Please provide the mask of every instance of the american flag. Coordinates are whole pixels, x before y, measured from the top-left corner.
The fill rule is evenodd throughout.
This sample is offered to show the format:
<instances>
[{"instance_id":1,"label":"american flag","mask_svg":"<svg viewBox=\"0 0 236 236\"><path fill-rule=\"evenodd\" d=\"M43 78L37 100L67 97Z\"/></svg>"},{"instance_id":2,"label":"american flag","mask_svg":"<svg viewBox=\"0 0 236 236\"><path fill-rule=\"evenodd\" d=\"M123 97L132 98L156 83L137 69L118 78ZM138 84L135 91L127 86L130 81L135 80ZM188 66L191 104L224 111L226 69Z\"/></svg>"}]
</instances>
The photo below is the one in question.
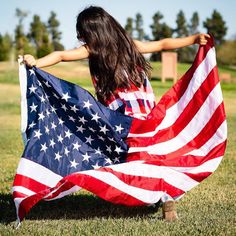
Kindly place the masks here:
<instances>
[{"instance_id":1,"label":"american flag","mask_svg":"<svg viewBox=\"0 0 236 236\"><path fill-rule=\"evenodd\" d=\"M40 200L51 200L60 198L83 188L110 202L132 206L155 204L159 201L178 199L215 171L221 161L225 151L227 127L223 101L218 75L213 42L211 38L206 46L200 46L193 64L183 77L164 95L145 120L140 120L109 109L101 104L88 92L79 86L57 78L37 68L30 69L20 64L21 107L22 115L22 130L25 148L18 167L13 185L13 194L18 220L22 220L30 209Z\"/></svg>"}]
</instances>

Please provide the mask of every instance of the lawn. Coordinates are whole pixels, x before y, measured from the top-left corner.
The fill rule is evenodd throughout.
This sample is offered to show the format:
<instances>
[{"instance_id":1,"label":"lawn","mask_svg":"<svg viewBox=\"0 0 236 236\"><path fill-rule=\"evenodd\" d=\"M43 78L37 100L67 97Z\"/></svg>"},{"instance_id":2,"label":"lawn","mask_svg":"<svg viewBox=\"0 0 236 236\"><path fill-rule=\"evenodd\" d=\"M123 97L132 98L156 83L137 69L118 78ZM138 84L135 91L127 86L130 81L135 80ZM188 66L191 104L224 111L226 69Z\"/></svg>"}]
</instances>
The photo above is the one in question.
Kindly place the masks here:
<instances>
[{"instance_id":1,"label":"lawn","mask_svg":"<svg viewBox=\"0 0 236 236\"><path fill-rule=\"evenodd\" d=\"M161 209L150 207L133 207L133 208L110 204L85 191L80 192L52 202L41 202L33 208L19 229L15 230L15 210L10 191L17 165L23 150L20 131L20 94L17 73L17 66L0 63L0 148L1 154L0 171L0 235L123 235L236 235L236 209L235 205L236 187L236 177L235 173L236 165L236 134L235 130L236 124L236 71L226 68L220 68L220 71L230 73L234 79L231 84L222 84L228 123L228 143L225 156L221 164L215 173L197 187L185 195L177 204L179 220L173 223L167 223L161 219ZM74 62L72 63L63 63L47 70L60 77L77 83L93 92L86 61L82 63ZM164 84L160 83L160 63L153 63L153 77L152 84L158 99L172 84L171 80ZM179 76L187 70L190 65L184 64L178 65Z\"/></svg>"}]
</instances>

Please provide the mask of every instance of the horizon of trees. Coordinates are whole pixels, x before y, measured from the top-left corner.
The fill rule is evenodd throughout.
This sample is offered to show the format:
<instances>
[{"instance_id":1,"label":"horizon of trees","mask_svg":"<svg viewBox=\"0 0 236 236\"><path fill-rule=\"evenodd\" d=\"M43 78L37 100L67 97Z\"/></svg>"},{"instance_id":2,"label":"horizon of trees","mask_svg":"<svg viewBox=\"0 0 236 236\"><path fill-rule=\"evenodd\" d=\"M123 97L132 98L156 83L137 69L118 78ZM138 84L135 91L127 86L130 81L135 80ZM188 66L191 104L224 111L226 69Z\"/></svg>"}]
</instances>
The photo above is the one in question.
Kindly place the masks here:
<instances>
[{"instance_id":1,"label":"horizon of trees","mask_svg":"<svg viewBox=\"0 0 236 236\"><path fill-rule=\"evenodd\" d=\"M24 54L29 53L37 57L42 57L55 50L64 50L64 47L60 41L62 33L59 30L60 23L55 12L51 11L47 22L42 21L39 15L34 14L30 23L28 32L25 32L24 23L25 18L29 16L28 12L17 8L15 15L17 17L18 21L14 31L14 38L8 32L3 35L0 32L0 61L5 61L15 57L20 54ZM198 12L194 12L188 22L184 13L181 9L176 16L176 27L171 27L164 21L164 17L160 11L157 11L152 17L152 23L150 26L152 36L145 33L144 28L144 21L141 13L137 13L134 18L128 17L124 28L131 37L142 41L145 40L159 40L170 37L183 37L198 33L199 31L200 18ZM214 10L211 16L203 21L203 27L214 36L216 46L219 50L220 54L219 61L223 64L236 63L235 49L236 47L236 36L234 40L225 40L225 36L227 32L227 28L226 23L220 13L216 10ZM194 44L193 46L177 49L178 55L178 60L181 62L192 62L195 56L198 47ZM155 53L151 55L151 60L155 61L160 60L160 53ZM224 54L222 48L227 48L227 55Z\"/></svg>"}]
</instances>

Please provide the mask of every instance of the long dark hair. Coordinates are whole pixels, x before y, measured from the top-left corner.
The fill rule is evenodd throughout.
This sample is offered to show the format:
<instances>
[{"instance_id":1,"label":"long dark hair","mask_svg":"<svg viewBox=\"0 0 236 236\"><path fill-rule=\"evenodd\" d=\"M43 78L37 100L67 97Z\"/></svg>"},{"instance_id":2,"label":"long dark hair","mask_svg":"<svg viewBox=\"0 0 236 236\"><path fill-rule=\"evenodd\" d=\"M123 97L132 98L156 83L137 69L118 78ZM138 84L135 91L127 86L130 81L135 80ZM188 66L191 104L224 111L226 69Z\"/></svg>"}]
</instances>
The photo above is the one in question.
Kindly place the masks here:
<instances>
[{"instance_id":1,"label":"long dark hair","mask_svg":"<svg viewBox=\"0 0 236 236\"><path fill-rule=\"evenodd\" d=\"M89 52L89 64L91 76L95 79L96 86L95 87L98 99L102 102L106 101L115 91L118 88L129 88L132 83L139 87L143 84L143 71L149 76L151 67L149 63L145 61L144 57L137 49L133 41L122 27L113 17L100 7L90 6L77 15L76 31L77 29L77 38L83 40Z\"/></svg>"}]
</instances>

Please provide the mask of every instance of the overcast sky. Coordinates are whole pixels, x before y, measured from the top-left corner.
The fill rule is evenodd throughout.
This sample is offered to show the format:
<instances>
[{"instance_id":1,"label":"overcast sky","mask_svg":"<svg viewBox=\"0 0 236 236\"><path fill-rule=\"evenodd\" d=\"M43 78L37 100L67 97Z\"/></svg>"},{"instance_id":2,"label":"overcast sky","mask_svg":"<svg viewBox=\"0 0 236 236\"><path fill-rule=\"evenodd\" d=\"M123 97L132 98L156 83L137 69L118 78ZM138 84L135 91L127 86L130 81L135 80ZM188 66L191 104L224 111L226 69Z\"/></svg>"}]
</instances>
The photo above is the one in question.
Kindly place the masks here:
<instances>
[{"instance_id":1,"label":"overcast sky","mask_svg":"<svg viewBox=\"0 0 236 236\"><path fill-rule=\"evenodd\" d=\"M50 11L55 11L61 24L60 29L63 33L62 38L62 42L67 49L75 47L76 45L75 21L77 14L87 6L92 5L101 6L117 19L123 27L125 25L127 17L135 17L136 12L140 12L143 16L145 33L149 34L151 37L150 25L152 22L152 16L159 10L164 16L164 21L170 26L174 28L176 26L175 22L177 13L181 10L183 10L188 21L195 10L199 13L201 24L200 30L203 32L206 30L202 27L202 22L208 17L210 17L214 9L218 10L222 15L226 23L228 30L226 38L236 37L236 0L228 0L222 1L218 0L214 1L200 0L184 0L140 0L136 1L132 0L121 0L117 1L107 0L80 0L82 1L74 0L39 0L35 1L25 0L2 0L0 8L0 33L2 34L6 32L13 34L17 20L15 17L15 9L19 8L25 11L29 11L29 15L25 21L25 30L27 31L31 20L34 14L40 14L42 21L47 21Z\"/></svg>"}]
</instances>

